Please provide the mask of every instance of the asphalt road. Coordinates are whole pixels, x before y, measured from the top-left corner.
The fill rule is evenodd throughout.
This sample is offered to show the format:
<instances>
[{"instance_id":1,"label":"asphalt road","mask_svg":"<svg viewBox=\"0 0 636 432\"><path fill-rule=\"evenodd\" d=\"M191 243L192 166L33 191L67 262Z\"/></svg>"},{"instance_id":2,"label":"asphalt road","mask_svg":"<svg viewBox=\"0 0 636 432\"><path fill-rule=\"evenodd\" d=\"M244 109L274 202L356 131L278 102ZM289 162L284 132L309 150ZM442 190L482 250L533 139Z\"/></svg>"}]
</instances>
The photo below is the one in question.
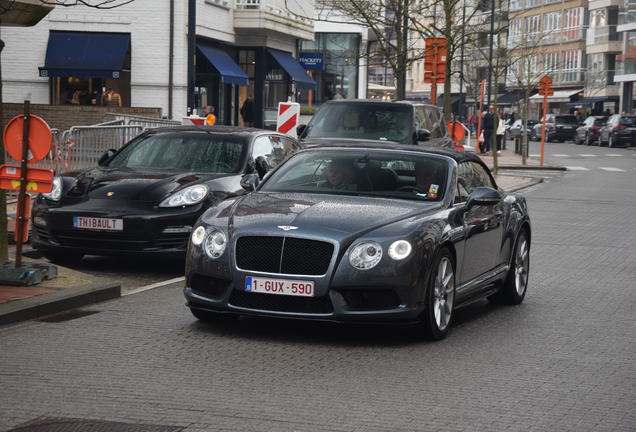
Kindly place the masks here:
<instances>
[{"instance_id":1,"label":"asphalt road","mask_svg":"<svg viewBox=\"0 0 636 432\"><path fill-rule=\"evenodd\" d=\"M177 426L187 431L464 431L636 431L636 304L635 215L636 152L628 149L612 149L551 143L545 148L548 162L587 169L572 169L526 191L533 224L530 284L525 302L518 307L492 306L485 301L458 312L450 337L436 344L419 340L411 329L398 327L355 327L246 318L219 326L196 322L184 307L179 282L90 307L94 314L63 322L29 322L0 329L0 431L39 417L48 416Z\"/></svg>"}]
</instances>

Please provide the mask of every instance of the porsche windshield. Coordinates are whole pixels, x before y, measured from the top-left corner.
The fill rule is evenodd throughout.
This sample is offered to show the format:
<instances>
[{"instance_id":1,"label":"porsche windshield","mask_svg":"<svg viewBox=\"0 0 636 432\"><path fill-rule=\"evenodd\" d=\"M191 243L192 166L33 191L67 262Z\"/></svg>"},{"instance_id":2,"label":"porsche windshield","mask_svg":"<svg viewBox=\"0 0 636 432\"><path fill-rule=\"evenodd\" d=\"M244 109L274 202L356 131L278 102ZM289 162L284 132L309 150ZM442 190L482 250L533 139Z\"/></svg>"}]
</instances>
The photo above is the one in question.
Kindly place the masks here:
<instances>
[{"instance_id":1,"label":"porsche windshield","mask_svg":"<svg viewBox=\"0 0 636 432\"><path fill-rule=\"evenodd\" d=\"M412 107L406 104L391 104L377 103L373 104L359 103L343 103L324 104L312 121L305 138L348 138L382 140L401 142L406 141L412 132L413 114Z\"/></svg>"},{"instance_id":2,"label":"porsche windshield","mask_svg":"<svg viewBox=\"0 0 636 432\"><path fill-rule=\"evenodd\" d=\"M266 192L304 192L347 195L361 195L420 200L438 201L443 198L447 182L448 162L445 158L432 155L407 154L395 152L354 150L330 149L304 152L293 156L268 178L260 190Z\"/></svg>"},{"instance_id":3,"label":"porsche windshield","mask_svg":"<svg viewBox=\"0 0 636 432\"><path fill-rule=\"evenodd\" d=\"M240 137L202 133L180 132L182 133L164 133L145 136L132 142L115 155L108 165L110 167L116 167L140 169L152 169L187 172L235 173L240 169L243 151L247 144L247 140Z\"/></svg>"}]
</instances>

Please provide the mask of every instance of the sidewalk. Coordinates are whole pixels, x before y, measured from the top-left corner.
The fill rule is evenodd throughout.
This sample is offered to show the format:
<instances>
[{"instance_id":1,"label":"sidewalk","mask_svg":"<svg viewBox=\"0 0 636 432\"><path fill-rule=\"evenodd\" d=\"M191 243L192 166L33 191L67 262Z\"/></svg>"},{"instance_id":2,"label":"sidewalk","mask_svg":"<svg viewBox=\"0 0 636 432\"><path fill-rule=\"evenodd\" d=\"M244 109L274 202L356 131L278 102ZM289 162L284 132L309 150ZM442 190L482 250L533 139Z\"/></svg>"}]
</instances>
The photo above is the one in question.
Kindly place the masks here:
<instances>
[{"instance_id":1,"label":"sidewalk","mask_svg":"<svg viewBox=\"0 0 636 432\"><path fill-rule=\"evenodd\" d=\"M0 285L0 325L37 318L119 297L121 293L121 288L119 282L93 276L79 272L63 267L57 266L58 275L54 279L46 280L35 286L10 286ZM10 246L10 255L14 254L15 246ZM37 262L24 257L23 262Z\"/></svg>"}]
</instances>

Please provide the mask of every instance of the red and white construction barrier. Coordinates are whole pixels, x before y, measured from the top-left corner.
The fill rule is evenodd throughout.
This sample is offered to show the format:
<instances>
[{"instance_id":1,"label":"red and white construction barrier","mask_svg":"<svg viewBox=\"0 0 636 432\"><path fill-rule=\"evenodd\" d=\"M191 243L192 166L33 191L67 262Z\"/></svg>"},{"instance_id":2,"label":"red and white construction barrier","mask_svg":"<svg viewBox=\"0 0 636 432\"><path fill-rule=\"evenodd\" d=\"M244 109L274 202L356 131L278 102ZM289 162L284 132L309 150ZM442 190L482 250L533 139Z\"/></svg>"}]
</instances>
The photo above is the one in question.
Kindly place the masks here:
<instances>
[{"instance_id":1,"label":"red and white construction barrier","mask_svg":"<svg viewBox=\"0 0 636 432\"><path fill-rule=\"evenodd\" d=\"M286 134L295 138L297 137L296 129L298 125L298 121L300 113L300 104L291 102L280 102L278 106L277 131L281 133Z\"/></svg>"}]
</instances>

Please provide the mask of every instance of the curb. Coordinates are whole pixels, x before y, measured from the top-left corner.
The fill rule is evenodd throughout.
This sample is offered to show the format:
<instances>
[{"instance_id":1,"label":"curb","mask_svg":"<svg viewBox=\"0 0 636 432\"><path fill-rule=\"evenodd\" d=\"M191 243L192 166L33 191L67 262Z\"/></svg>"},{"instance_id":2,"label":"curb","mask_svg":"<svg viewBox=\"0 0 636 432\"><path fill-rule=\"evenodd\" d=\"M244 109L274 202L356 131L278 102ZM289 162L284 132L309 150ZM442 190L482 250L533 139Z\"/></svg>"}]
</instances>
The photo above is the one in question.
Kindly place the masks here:
<instances>
[{"instance_id":1,"label":"curb","mask_svg":"<svg viewBox=\"0 0 636 432\"><path fill-rule=\"evenodd\" d=\"M61 289L57 292L13 301L4 305L0 305L0 325L18 322L37 318L100 302L117 298L121 296L121 287L120 283L114 282L99 282L94 284L79 288L69 288ZM56 287L50 287L52 290Z\"/></svg>"}]
</instances>

